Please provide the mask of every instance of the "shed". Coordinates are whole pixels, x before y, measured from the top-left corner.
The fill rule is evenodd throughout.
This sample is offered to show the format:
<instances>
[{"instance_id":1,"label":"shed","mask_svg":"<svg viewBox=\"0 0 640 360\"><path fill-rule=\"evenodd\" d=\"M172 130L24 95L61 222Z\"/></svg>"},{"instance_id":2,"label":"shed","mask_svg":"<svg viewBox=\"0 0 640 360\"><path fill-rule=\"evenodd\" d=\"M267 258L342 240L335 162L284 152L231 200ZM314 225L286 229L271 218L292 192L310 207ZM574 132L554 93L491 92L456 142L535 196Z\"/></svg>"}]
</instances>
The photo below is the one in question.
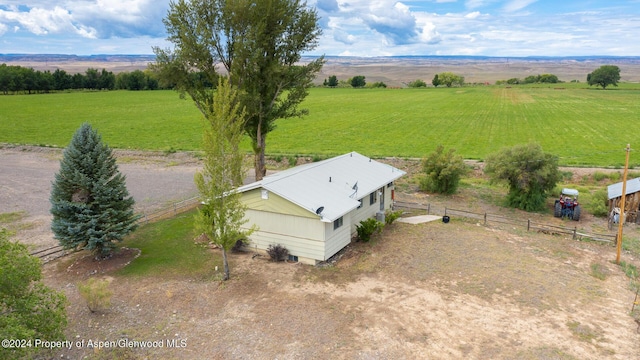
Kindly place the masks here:
<instances>
[{"instance_id":1,"label":"shed","mask_svg":"<svg viewBox=\"0 0 640 360\"><path fill-rule=\"evenodd\" d=\"M639 220L638 215L638 211L640 208L640 178L635 178L627 181L626 184L625 212L627 213L626 222L636 222ZM610 215L614 208L619 208L622 197L622 181L608 186L608 205Z\"/></svg>"},{"instance_id":2,"label":"shed","mask_svg":"<svg viewBox=\"0 0 640 360\"><path fill-rule=\"evenodd\" d=\"M391 208L394 197L394 181L406 173L394 167L374 160L354 151L340 156L291 168L265 177L262 180L237 188L242 195L242 201L247 207L245 214L246 223L242 226L249 228L255 225L258 229L249 236L250 246L255 249L264 251L271 245L281 244L287 248L291 259L310 264L314 264L328 259L349 244L358 224L368 218L382 215L386 210Z\"/></svg>"}]
</instances>

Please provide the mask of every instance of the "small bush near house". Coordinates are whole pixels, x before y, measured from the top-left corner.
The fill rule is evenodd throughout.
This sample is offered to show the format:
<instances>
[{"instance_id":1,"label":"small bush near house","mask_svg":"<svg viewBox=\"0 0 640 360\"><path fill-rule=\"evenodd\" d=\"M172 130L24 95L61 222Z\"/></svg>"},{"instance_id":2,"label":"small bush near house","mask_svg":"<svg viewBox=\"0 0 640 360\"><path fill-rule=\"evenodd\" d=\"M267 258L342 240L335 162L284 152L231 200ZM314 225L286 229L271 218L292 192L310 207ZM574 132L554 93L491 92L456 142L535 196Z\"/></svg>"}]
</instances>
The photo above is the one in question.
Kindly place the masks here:
<instances>
[{"instance_id":1,"label":"small bush near house","mask_svg":"<svg viewBox=\"0 0 640 360\"><path fill-rule=\"evenodd\" d=\"M373 234L377 232L380 233L384 225L383 223L378 221L374 218L369 218L369 219L361 221L360 224L356 226L357 233L358 239L364 242L368 242Z\"/></svg>"},{"instance_id":2,"label":"small bush near house","mask_svg":"<svg viewBox=\"0 0 640 360\"><path fill-rule=\"evenodd\" d=\"M390 225L402 215L402 211L398 210L398 211L387 210L385 214L385 223L386 225Z\"/></svg>"},{"instance_id":3,"label":"small bush near house","mask_svg":"<svg viewBox=\"0 0 640 360\"><path fill-rule=\"evenodd\" d=\"M238 239L235 244L232 248L232 252L242 252L245 244L245 240L243 239Z\"/></svg>"},{"instance_id":4,"label":"small bush near house","mask_svg":"<svg viewBox=\"0 0 640 360\"><path fill-rule=\"evenodd\" d=\"M114 293L108 288L109 284L109 281L105 279L90 278L85 282L78 284L78 289L82 298L86 301L88 309L93 313L102 310L108 309L111 305L111 297Z\"/></svg>"},{"instance_id":5,"label":"small bush near house","mask_svg":"<svg viewBox=\"0 0 640 360\"><path fill-rule=\"evenodd\" d=\"M289 252L287 248L282 245L278 244L272 244L268 246L267 252L272 260L273 261L277 262L284 261L288 258Z\"/></svg>"}]
</instances>

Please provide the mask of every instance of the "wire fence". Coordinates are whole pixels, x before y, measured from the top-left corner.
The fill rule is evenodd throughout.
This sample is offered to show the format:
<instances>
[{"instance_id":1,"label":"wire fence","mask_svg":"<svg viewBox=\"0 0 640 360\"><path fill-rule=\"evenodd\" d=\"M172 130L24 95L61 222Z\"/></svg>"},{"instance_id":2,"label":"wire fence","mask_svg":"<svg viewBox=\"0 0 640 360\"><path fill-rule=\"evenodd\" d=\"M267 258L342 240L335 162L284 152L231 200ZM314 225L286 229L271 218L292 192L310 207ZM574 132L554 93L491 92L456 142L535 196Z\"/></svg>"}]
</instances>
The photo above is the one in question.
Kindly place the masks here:
<instances>
[{"instance_id":1,"label":"wire fence","mask_svg":"<svg viewBox=\"0 0 640 360\"><path fill-rule=\"evenodd\" d=\"M191 210L199 205L199 197L193 197L188 199L173 203L166 208L149 213L142 212L138 212L139 218L137 222L139 224L145 224L168 218L187 211ZM43 263L46 263L78 251L73 249L64 249L64 247L60 245L57 245L31 252L30 254L41 259Z\"/></svg>"},{"instance_id":2,"label":"wire fence","mask_svg":"<svg viewBox=\"0 0 640 360\"><path fill-rule=\"evenodd\" d=\"M616 245L617 235L586 232L577 228L577 226L572 228L536 222L529 219L524 220L505 216L487 213L478 213L470 211L444 207L438 207L431 204L424 204L398 201L394 201L394 208L418 210L426 211L428 215L457 216L481 221L486 225L491 223L506 224L524 228L528 231L536 231L549 234L562 234L571 235L574 240L588 240L606 243L612 245Z\"/></svg>"}]
</instances>

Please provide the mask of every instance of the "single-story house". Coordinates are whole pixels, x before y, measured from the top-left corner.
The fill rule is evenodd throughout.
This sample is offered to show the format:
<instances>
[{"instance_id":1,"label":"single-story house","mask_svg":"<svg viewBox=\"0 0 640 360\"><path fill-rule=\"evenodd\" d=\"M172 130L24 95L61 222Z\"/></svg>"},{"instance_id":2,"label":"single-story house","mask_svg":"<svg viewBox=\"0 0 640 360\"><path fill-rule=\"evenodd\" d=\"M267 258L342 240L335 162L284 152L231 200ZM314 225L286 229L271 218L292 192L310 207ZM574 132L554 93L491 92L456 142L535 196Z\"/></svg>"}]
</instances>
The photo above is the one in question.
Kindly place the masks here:
<instances>
[{"instance_id":1,"label":"single-story house","mask_svg":"<svg viewBox=\"0 0 640 360\"><path fill-rule=\"evenodd\" d=\"M640 178L635 178L627 181L626 182L625 194L626 192L625 204L626 222L637 222L640 220L638 217L638 212L640 209ZM611 214L614 208L620 208L622 196L622 181L608 186L608 198L609 214Z\"/></svg>"},{"instance_id":2,"label":"single-story house","mask_svg":"<svg viewBox=\"0 0 640 360\"><path fill-rule=\"evenodd\" d=\"M356 231L356 227L361 221L371 217L381 217L387 209L391 208L394 197L394 181L403 176L405 172L389 165L371 159L356 152L353 152L321 161L294 167L265 177L261 180L238 188L242 201L247 207L245 214L246 223L242 226L249 228L255 225L258 229L249 236L250 248L265 251L269 246L278 244L288 248L290 259L309 264L315 264L328 259L349 244Z\"/></svg>"}]
</instances>

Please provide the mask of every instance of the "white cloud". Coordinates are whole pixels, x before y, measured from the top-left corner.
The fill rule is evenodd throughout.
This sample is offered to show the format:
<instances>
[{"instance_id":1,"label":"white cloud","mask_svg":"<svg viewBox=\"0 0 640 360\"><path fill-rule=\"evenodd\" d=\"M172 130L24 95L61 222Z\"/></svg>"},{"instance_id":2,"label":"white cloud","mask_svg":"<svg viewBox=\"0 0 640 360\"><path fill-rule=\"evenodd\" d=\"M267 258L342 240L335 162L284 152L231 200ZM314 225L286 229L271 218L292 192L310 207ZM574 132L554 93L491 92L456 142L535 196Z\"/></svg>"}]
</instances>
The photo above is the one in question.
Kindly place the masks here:
<instances>
[{"instance_id":1,"label":"white cloud","mask_svg":"<svg viewBox=\"0 0 640 360\"><path fill-rule=\"evenodd\" d=\"M464 16L465 18L470 19L474 19L478 18L481 14L479 11L475 11L475 12L468 13L468 14Z\"/></svg>"},{"instance_id":2,"label":"white cloud","mask_svg":"<svg viewBox=\"0 0 640 360\"><path fill-rule=\"evenodd\" d=\"M356 42L357 38L353 35L349 34L346 32L339 30L335 30L333 38L337 41L343 43L347 45L352 45Z\"/></svg>"},{"instance_id":3,"label":"white cloud","mask_svg":"<svg viewBox=\"0 0 640 360\"><path fill-rule=\"evenodd\" d=\"M0 21L8 23L15 23L14 29L19 29L23 28L36 35L61 34L71 32L85 37L94 38L95 31L88 27L74 25L73 17L69 11L57 6L52 9L36 8L32 8L27 12L21 11L17 8L10 6L8 11L4 10L0 10Z\"/></svg>"},{"instance_id":4,"label":"white cloud","mask_svg":"<svg viewBox=\"0 0 640 360\"><path fill-rule=\"evenodd\" d=\"M474 9L486 6L492 1L490 0L467 0L465 3L466 8L473 9Z\"/></svg>"},{"instance_id":5,"label":"white cloud","mask_svg":"<svg viewBox=\"0 0 640 360\"><path fill-rule=\"evenodd\" d=\"M163 2L159 3L151 0L71 0L55 6L48 1L34 1L27 7L10 0L3 10L0 4L0 23L17 23L20 28L37 35L72 33L88 38L105 38L116 37L125 38L146 35L164 36L164 26L161 20L166 13L168 4Z\"/></svg>"},{"instance_id":6,"label":"white cloud","mask_svg":"<svg viewBox=\"0 0 640 360\"><path fill-rule=\"evenodd\" d=\"M514 12L522 9L537 1L538 0L510 0L503 8L503 10L507 12Z\"/></svg>"}]
</instances>

